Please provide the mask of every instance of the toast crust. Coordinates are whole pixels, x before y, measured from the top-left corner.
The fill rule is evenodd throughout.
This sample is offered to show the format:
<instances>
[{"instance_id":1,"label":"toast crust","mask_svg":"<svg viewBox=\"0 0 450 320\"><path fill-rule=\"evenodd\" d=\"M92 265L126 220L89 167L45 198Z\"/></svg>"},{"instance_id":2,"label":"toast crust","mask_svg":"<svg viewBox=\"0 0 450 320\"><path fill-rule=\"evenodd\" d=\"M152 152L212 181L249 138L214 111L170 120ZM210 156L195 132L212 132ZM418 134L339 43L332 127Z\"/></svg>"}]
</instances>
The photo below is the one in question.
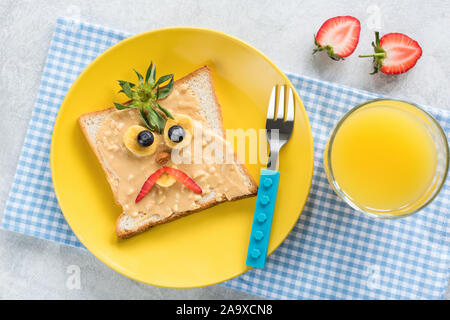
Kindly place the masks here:
<instances>
[{"instance_id":1,"label":"toast crust","mask_svg":"<svg viewBox=\"0 0 450 320\"><path fill-rule=\"evenodd\" d=\"M127 215L123 213L117 218L115 230L118 237L124 239L129 238L137 234L145 231L157 225L164 224L189 215L196 212L209 208L223 202L230 201L234 201L254 196L257 194L258 188L256 182L251 175L245 165L238 161L241 171L249 181L249 193L247 194L230 199L223 198L219 199L214 199L204 203L199 207L193 210L183 212L175 213L163 219L155 221L149 221L143 224L136 229L130 230L120 228L121 220ZM78 118L78 123L89 144L99 161L105 173L113 194L114 202L120 206L117 198L117 194L113 188L112 179L112 175L102 160L102 157L97 149L95 139L91 139L86 125L86 121L94 117L101 115L107 115L117 110L114 106L109 108L84 114ZM222 137L225 139L225 130L223 124L222 108L219 102L215 88L211 69L206 65L175 81L173 86L179 86L200 74L204 72L208 75L209 81L212 91L216 109L215 111L217 116ZM238 159L236 152L235 153L235 159ZM130 101L123 103L127 105Z\"/></svg>"},{"instance_id":2,"label":"toast crust","mask_svg":"<svg viewBox=\"0 0 450 320\"><path fill-rule=\"evenodd\" d=\"M117 110L114 106L109 108L81 115L78 119L78 123L90 146L92 150L96 156L105 174L112 192L115 203L120 206L116 193L112 185L112 175L107 167L103 161L100 161L102 158L98 150L95 142L96 140L91 139L85 123L86 120L96 116L109 114Z\"/></svg>"}]
</instances>

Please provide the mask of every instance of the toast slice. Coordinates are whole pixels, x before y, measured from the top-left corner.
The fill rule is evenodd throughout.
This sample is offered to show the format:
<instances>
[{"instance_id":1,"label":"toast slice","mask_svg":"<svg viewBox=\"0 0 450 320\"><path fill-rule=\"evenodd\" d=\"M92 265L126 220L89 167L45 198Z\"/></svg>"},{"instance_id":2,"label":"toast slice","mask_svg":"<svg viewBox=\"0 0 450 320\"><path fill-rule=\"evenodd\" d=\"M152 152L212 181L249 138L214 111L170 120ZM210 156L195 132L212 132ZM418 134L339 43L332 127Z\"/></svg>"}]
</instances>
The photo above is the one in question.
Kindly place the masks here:
<instances>
[{"instance_id":1,"label":"toast slice","mask_svg":"<svg viewBox=\"0 0 450 320\"><path fill-rule=\"evenodd\" d=\"M234 154L236 171L242 179L245 189L231 197L224 194L217 194L215 190L211 190L196 201L196 207L191 210L179 211L175 210L170 214L163 217L156 214L151 215L146 212L139 212L134 216L124 213L119 216L116 223L116 233L119 238L127 238L144 231L154 226L172 221L198 211L200 211L225 201L232 201L256 195L258 188L256 183L244 165L240 163L236 154ZM179 87L188 88L189 92L197 99L199 106L199 112L204 120L204 124L218 136L225 138L225 131L223 125L221 108L215 90L211 71L207 65L196 70L184 77L174 82L174 90ZM118 205L122 205L117 196L117 178L100 153L97 144L97 136L99 129L104 121L112 114L118 111L114 108L109 108L103 110L89 113L82 115L78 120L80 126L87 140L102 166L112 190L115 201Z\"/></svg>"}]
</instances>

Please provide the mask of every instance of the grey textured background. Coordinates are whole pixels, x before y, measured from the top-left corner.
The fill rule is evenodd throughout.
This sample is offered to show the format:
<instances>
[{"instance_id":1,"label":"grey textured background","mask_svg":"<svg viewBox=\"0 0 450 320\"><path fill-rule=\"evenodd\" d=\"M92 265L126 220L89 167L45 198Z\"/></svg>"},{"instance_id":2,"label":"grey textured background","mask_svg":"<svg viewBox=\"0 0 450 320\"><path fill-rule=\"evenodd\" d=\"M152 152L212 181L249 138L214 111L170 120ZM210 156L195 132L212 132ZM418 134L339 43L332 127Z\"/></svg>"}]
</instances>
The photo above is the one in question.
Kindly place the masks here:
<instances>
[{"instance_id":1,"label":"grey textured background","mask_svg":"<svg viewBox=\"0 0 450 320\"><path fill-rule=\"evenodd\" d=\"M450 62L448 55L450 48L450 1L321 1L221 0L147 1L91 0L73 1L51 0L0 0L0 71L0 103L2 114L0 125L0 214L2 214L23 142L31 111L36 95L43 66L57 17L68 16L135 33L155 28L178 25L206 27L222 31L238 37L261 50L284 70L344 84L441 108L450 108L449 82ZM0 235L0 298L59 299L112 299L123 298L146 299L240 299L257 297L218 286L197 289L181 290L157 288L135 282L111 270L86 251L1 230ZM373 30L376 25L382 33L401 32L408 34L421 44L424 54L414 69L401 76L369 75L371 68L370 60L357 59L356 54L371 52L370 42L374 39ZM361 40L355 54L344 62L333 62L323 54L312 56L313 34L326 18L346 14L357 16L362 24ZM81 269L81 290L69 290L66 286L69 265L78 265Z\"/></svg>"}]
</instances>

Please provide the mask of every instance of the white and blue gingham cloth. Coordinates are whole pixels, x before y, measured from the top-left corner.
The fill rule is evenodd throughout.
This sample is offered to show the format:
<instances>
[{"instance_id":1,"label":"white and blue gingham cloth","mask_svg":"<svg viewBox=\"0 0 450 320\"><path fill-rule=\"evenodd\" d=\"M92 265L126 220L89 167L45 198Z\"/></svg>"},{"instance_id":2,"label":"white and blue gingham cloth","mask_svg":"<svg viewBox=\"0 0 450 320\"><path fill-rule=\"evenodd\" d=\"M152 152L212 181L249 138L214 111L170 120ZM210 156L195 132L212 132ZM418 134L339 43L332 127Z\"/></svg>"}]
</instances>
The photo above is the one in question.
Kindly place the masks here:
<instances>
[{"instance_id":1,"label":"white and blue gingham cloth","mask_svg":"<svg viewBox=\"0 0 450 320\"><path fill-rule=\"evenodd\" d=\"M309 197L299 221L282 245L269 257L265 269L254 269L222 285L273 299L444 299L449 277L450 255L449 249L450 187L447 181L440 194L426 209L408 218L396 220L375 219L356 212L337 197L329 186L322 164L324 147L334 124L349 108L378 95L347 87L292 74L288 74L304 103L312 128L315 147L315 170ZM129 34L99 26L60 17L51 43L38 94L3 218L2 228L78 247L83 247L71 230L60 211L52 185L49 161L50 144L53 126L59 108L67 91L82 70L96 57L106 49L129 36ZM438 109L426 108L440 123L446 132L450 132L450 112Z\"/></svg>"}]
</instances>

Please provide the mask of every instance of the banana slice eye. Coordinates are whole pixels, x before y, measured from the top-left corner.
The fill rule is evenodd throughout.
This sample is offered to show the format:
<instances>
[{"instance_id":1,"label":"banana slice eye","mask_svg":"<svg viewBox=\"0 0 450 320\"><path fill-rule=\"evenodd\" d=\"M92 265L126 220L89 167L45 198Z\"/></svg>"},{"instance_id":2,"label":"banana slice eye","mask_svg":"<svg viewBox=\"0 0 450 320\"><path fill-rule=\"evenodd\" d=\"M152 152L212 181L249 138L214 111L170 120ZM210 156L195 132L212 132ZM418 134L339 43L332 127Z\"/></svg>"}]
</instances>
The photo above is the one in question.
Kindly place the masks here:
<instances>
[{"instance_id":1,"label":"banana slice eye","mask_svg":"<svg viewBox=\"0 0 450 320\"><path fill-rule=\"evenodd\" d=\"M192 120L189 116L183 115L174 115L174 119L168 119L165 126L164 133L164 140L166 144L170 147L175 149L182 148L190 144L192 138L193 130L193 124Z\"/></svg>"},{"instance_id":2,"label":"banana slice eye","mask_svg":"<svg viewBox=\"0 0 450 320\"><path fill-rule=\"evenodd\" d=\"M144 127L137 125L133 125L128 128L123 136L123 140L124 144L130 152L137 156L142 157L149 156L155 153L157 148L159 139L159 135L154 134L150 131Z\"/></svg>"}]
</instances>

